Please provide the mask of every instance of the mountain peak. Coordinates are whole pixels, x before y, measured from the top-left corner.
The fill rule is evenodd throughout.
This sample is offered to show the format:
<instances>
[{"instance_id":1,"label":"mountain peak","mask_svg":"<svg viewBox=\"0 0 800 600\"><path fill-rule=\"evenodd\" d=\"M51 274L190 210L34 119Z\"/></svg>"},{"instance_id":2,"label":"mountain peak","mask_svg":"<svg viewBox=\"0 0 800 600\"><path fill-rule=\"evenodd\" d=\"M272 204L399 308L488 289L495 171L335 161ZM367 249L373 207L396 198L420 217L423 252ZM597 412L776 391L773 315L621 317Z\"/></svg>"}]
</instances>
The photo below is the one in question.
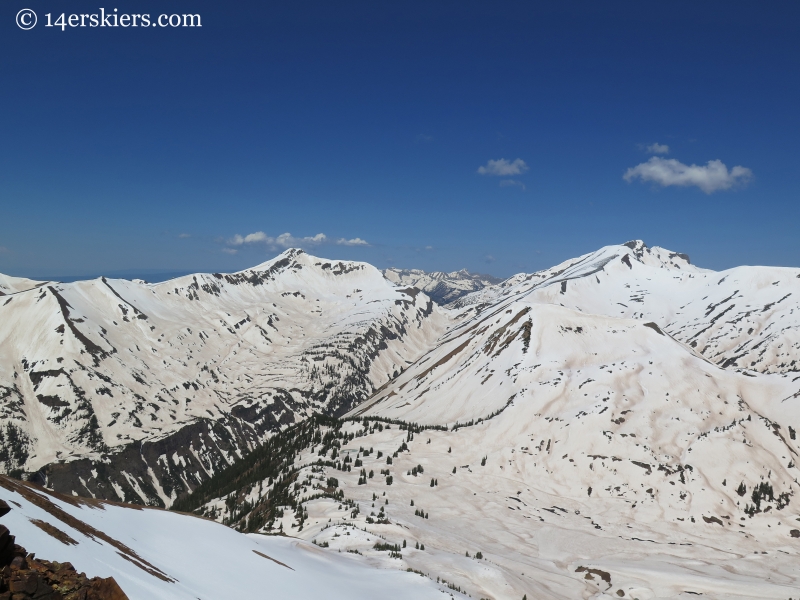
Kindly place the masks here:
<instances>
[{"instance_id":1,"label":"mountain peak","mask_svg":"<svg viewBox=\"0 0 800 600\"><path fill-rule=\"evenodd\" d=\"M654 255L660 257L666 255L668 261L672 263L672 266L681 265L691 265L691 261L689 255L684 253L675 252L656 246L650 248L641 240L632 240L621 245L628 248L637 259L644 263L641 259L646 255ZM667 266L665 263L663 266Z\"/></svg>"},{"instance_id":2,"label":"mountain peak","mask_svg":"<svg viewBox=\"0 0 800 600\"><path fill-rule=\"evenodd\" d=\"M280 264L284 261L291 261L302 255L306 254L306 252L299 248L290 248L285 250L276 256L255 266L243 270L242 272L247 271L257 271L268 270Z\"/></svg>"}]
</instances>

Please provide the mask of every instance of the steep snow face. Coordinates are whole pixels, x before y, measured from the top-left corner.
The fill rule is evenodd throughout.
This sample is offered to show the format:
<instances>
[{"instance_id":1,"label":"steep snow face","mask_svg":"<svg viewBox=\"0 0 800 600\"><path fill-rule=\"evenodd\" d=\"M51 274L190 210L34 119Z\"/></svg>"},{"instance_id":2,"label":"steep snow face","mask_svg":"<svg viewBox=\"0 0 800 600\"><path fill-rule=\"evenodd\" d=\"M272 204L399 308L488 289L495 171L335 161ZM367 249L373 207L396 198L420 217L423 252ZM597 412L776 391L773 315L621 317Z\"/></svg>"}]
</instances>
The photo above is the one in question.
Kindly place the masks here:
<instances>
[{"instance_id":1,"label":"steep snow face","mask_svg":"<svg viewBox=\"0 0 800 600\"><path fill-rule=\"evenodd\" d=\"M259 600L265 598L309 600L323 598L342 600L372 600L379 597L394 600L438 599L443 597L438 585L417 575L377 568L346 554L325 553L310 543L292 538L242 534L216 523L186 515L151 509L129 507L54 495L43 489L0 477L0 496L13 509L2 519L19 544L42 559L70 563L89 576L113 577L131 600L215 600L228 598Z\"/></svg>"},{"instance_id":2,"label":"steep snow face","mask_svg":"<svg viewBox=\"0 0 800 600\"><path fill-rule=\"evenodd\" d=\"M448 273L442 272L427 272L415 269L409 270L391 268L383 270L383 275L390 281L396 285L406 287L415 287L423 291L437 303L441 305L447 305L470 293L501 282L502 280L488 275L476 274L471 273L464 269Z\"/></svg>"},{"instance_id":3,"label":"steep snow face","mask_svg":"<svg viewBox=\"0 0 800 600\"><path fill-rule=\"evenodd\" d=\"M645 402L648 414L656 411L669 417L685 403L687 408L704 406L721 395L738 412L740 400L778 412L793 410L794 402L778 403L800 390L800 384L782 376L756 376L722 369L667 334L652 322L590 314L551 304L535 304L526 299L504 303L453 329L442 337L437 347L351 412L350 416L377 415L430 425L450 425L486 417L504 409L510 402L528 404L529 397L549 407L554 400L566 401L591 415L586 406L606 407L598 402L612 392L624 396L619 402ZM665 432L660 426L651 433L659 436Z\"/></svg>"},{"instance_id":4,"label":"steep snow face","mask_svg":"<svg viewBox=\"0 0 800 600\"><path fill-rule=\"evenodd\" d=\"M49 284L0 298L0 391L5 468L33 470L57 460L92 457L145 440L157 440L193 422L206 428L155 452L140 470L167 469L180 481L197 481L271 432L315 412L340 414L366 398L396 372L423 353L451 320L422 292L395 288L370 264L321 260L298 250L291 250L257 267L233 274L199 274L157 284L103 278L67 284ZM160 491L158 481L145 496L158 496L166 504L175 493ZM105 493L93 488L91 493L135 500L110 491L114 484L105 481ZM116 482L138 493L143 482ZM194 462L188 474L186 461Z\"/></svg>"},{"instance_id":5,"label":"steep snow face","mask_svg":"<svg viewBox=\"0 0 800 600\"><path fill-rule=\"evenodd\" d=\"M42 282L24 278L18 278L0 274L0 296L13 294L45 285L49 282Z\"/></svg>"},{"instance_id":6,"label":"steep snow face","mask_svg":"<svg viewBox=\"0 0 800 600\"><path fill-rule=\"evenodd\" d=\"M505 300L525 299L530 302L556 304L587 313L652 321L669 334L694 348L711 361L725 368L754 370L758 372L791 374L800 371L800 269L765 267L740 267L720 272L699 269L691 265L686 256L656 247L649 248L637 240L621 246L610 246L541 272L517 275L502 283L466 296L455 304L474 310Z\"/></svg>"}]
</instances>

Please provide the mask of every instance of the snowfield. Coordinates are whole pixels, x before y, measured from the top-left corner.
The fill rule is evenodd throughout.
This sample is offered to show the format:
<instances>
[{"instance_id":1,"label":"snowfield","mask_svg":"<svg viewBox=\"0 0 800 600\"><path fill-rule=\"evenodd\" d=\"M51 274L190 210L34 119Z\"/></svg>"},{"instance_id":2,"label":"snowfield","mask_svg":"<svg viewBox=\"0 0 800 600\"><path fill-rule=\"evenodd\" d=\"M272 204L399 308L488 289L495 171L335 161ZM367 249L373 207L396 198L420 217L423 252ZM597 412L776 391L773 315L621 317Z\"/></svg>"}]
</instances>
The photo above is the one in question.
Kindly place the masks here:
<instances>
[{"instance_id":1,"label":"snowfield","mask_svg":"<svg viewBox=\"0 0 800 600\"><path fill-rule=\"evenodd\" d=\"M204 519L150 508L138 508L52 495L43 490L0 477L0 496L13 509L2 520L21 545L41 558L61 562L71 562L77 570L92 576L113 577L131 600L221 600L310 599L373 600L378 597L393 600L439 599L445 597L430 580L411 573L382 570L365 564L352 555L326 552L309 543L286 537L241 534L231 529Z\"/></svg>"}]
</instances>

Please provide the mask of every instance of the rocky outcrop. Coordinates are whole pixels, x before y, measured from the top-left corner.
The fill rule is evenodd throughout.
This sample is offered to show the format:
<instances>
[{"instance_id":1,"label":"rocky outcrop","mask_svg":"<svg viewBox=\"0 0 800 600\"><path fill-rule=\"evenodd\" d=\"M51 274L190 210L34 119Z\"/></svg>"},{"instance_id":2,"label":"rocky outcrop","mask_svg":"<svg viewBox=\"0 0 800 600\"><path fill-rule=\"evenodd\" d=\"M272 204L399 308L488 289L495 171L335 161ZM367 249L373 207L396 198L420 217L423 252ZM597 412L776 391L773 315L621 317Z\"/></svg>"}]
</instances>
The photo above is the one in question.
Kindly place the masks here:
<instances>
[{"instance_id":1,"label":"rocky outcrop","mask_svg":"<svg viewBox=\"0 0 800 600\"><path fill-rule=\"evenodd\" d=\"M4 525L0 525L0 600L128 600L127 596L113 578L90 578L84 573L78 573L70 563L60 563L36 558L34 554L30 554L21 546L15 543L15 538ZM11 510L6 502L0 500L0 516L7 514Z\"/></svg>"}]
</instances>

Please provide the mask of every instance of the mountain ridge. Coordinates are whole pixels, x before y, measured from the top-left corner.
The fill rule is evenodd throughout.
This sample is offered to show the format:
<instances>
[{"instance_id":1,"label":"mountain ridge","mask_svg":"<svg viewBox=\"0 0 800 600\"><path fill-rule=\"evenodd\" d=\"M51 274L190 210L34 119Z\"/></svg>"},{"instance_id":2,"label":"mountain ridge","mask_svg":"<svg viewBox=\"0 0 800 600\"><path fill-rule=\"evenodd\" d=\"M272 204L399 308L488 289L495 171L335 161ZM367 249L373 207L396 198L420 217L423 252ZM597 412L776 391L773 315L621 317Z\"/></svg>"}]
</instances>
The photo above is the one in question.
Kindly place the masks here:
<instances>
[{"instance_id":1,"label":"mountain ridge","mask_svg":"<svg viewBox=\"0 0 800 600\"><path fill-rule=\"evenodd\" d=\"M103 278L66 284L49 283L5 297L0 304L0 391L6 431L0 431L5 469L43 470L38 479L63 491L164 504L262 441L269 432L319 411L337 415L364 398L427 347L427 338L446 326L448 319L425 294L395 288L367 263L318 259L300 250L288 250L269 262L232 274L196 274L157 284Z\"/></svg>"}]
</instances>

